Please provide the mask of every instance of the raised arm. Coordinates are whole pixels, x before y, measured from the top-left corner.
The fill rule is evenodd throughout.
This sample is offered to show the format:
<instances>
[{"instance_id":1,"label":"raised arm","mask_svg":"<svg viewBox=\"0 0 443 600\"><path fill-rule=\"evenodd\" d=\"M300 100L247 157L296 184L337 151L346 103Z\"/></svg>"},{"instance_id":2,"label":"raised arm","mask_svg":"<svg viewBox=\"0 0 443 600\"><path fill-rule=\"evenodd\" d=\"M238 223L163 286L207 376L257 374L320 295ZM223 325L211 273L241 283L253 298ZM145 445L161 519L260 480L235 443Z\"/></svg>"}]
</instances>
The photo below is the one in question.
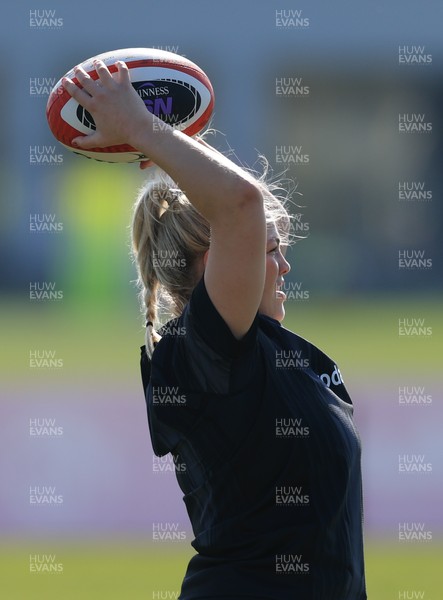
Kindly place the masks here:
<instances>
[{"instance_id":1,"label":"raised arm","mask_svg":"<svg viewBox=\"0 0 443 600\"><path fill-rule=\"evenodd\" d=\"M256 314L263 292L265 272L266 240L266 227L261 188L250 175L221 154L164 124L147 110L143 102L131 85L128 70L124 63L118 63L118 72L112 75L104 64L99 61L95 65L99 79L94 81L81 69L77 69L76 75L82 89L68 79L64 79L64 87L81 105L93 115L96 125L96 131L75 141L80 148L102 147L126 143L149 156L153 162L170 175L200 213L209 221L211 228L211 244L207 259L204 278L209 296L235 337L240 338L247 332Z\"/></svg>"}]
</instances>

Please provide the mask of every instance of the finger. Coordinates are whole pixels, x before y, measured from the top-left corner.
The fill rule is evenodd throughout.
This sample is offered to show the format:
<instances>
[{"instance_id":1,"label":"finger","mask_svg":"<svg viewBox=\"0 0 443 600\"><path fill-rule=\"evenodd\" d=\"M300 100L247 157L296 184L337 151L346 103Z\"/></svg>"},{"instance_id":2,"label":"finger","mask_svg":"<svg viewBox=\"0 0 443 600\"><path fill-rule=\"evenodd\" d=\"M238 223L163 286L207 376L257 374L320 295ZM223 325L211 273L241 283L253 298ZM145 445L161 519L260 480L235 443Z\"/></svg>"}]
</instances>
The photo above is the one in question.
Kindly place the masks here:
<instances>
[{"instance_id":1,"label":"finger","mask_svg":"<svg viewBox=\"0 0 443 600\"><path fill-rule=\"evenodd\" d=\"M118 79L120 83L125 84L130 84L130 77L129 70L125 62L121 61L117 61L116 63L118 75Z\"/></svg>"},{"instance_id":2,"label":"finger","mask_svg":"<svg viewBox=\"0 0 443 600\"><path fill-rule=\"evenodd\" d=\"M75 148L85 149L98 148L106 146L105 145L102 140L102 136L99 132L95 132L91 134L84 136L80 136L75 138L71 141L71 145Z\"/></svg>"},{"instance_id":3,"label":"finger","mask_svg":"<svg viewBox=\"0 0 443 600\"><path fill-rule=\"evenodd\" d=\"M145 160L147 161L142 161L139 163L139 167L142 171L143 170L152 166L154 166L154 165L153 161L149 160Z\"/></svg>"},{"instance_id":4,"label":"finger","mask_svg":"<svg viewBox=\"0 0 443 600\"><path fill-rule=\"evenodd\" d=\"M99 60L95 60L93 64L96 71L99 77L100 82L105 86L112 82L113 78L108 68L103 61Z\"/></svg>"},{"instance_id":5,"label":"finger","mask_svg":"<svg viewBox=\"0 0 443 600\"><path fill-rule=\"evenodd\" d=\"M80 84L86 91L90 96L94 96L94 91L96 91L99 84L80 66L79 66L74 69L76 77Z\"/></svg>"},{"instance_id":6,"label":"finger","mask_svg":"<svg viewBox=\"0 0 443 600\"><path fill-rule=\"evenodd\" d=\"M91 99L91 95L89 94L83 89L74 83L71 79L64 77L62 80L62 84L65 90L81 105L88 110L89 102Z\"/></svg>"}]
</instances>

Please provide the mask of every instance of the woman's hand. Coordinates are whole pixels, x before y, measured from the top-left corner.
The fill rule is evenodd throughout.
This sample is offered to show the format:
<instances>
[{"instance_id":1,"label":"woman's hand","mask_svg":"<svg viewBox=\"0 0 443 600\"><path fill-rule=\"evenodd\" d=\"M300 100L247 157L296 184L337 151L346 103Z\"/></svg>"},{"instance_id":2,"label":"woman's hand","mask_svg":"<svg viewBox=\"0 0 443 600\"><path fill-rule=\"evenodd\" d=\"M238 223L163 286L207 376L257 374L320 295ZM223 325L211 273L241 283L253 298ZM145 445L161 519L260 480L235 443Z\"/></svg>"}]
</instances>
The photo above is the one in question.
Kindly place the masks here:
<instances>
[{"instance_id":1,"label":"woman's hand","mask_svg":"<svg viewBox=\"0 0 443 600\"><path fill-rule=\"evenodd\" d=\"M122 144L133 145L141 129L152 131L153 116L147 110L142 99L138 95L131 84L128 67L121 61L116 63L117 73L111 74L106 65L98 60L93 63L98 75L98 80L93 80L82 67L75 68L75 74L81 87L68 78L63 79L63 86L70 95L93 116L97 130L85 136L76 137L71 143L81 149L100 148Z\"/></svg>"}]
</instances>

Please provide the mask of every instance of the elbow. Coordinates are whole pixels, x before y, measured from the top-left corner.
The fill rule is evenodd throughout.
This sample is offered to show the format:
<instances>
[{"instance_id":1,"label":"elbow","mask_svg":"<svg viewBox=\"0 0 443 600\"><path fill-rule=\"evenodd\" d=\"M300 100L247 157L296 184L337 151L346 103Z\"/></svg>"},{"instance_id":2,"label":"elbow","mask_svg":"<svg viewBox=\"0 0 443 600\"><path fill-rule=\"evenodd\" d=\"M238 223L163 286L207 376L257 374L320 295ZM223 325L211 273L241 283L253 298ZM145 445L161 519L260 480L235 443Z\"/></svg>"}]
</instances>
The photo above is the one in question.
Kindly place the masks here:
<instances>
[{"instance_id":1,"label":"elbow","mask_svg":"<svg viewBox=\"0 0 443 600\"><path fill-rule=\"evenodd\" d=\"M259 185L253 182L246 181L242 183L241 190L236 197L235 208L232 212L231 219L237 227L241 227L245 235L247 234L251 241L251 245L257 244L264 247L266 243L266 219L263 192Z\"/></svg>"},{"instance_id":2,"label":"elbow","mask_svg":"<svg viewBox=\"0 0 443 600\"><path fill-rule=\"evenodd\" d=\"M218 196L218 200L213 202L211 206L211 212L204 215L208 220L212 227L222 226L230 229L240 227L250 229L254 227L258 230L264 228L265 224L265 214L263 193L258 183L248 179L239 177L227 187Z\"/></svg>"},{"instance_id":3,"label":"elbow","mask_svg":"<svg viewBox=\"0 0 443 600\"><path fill-rule=\"evenodd\" d=\"M261 213L259 212L264 212L264 204L263 193L258 184L248 180L243 180L239 185L239 189L236 190L235 196L235 202L239 210L248 212L251 211Z\"/></svg>"}]
</instances>

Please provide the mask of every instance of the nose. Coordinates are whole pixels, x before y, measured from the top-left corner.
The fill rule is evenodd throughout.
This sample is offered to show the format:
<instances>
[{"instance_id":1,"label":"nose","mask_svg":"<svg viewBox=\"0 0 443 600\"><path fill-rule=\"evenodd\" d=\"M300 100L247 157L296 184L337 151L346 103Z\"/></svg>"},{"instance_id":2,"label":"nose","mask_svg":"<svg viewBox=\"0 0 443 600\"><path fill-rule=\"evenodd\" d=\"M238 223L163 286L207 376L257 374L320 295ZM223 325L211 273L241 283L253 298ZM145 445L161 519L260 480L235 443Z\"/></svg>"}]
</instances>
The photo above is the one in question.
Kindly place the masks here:
<instances>
[{"instance_id":1,"label":"nose","mask_svg":"<svg viewBox=\"0 0 443 600\"><path fill-rule=\"evenodd\" d=\"M283 275L289 273L290 269L291 271L291 266L289 262L288 262L283 254L280 253L279 262L279 274Z\"/></svg>"}]
</instances>

